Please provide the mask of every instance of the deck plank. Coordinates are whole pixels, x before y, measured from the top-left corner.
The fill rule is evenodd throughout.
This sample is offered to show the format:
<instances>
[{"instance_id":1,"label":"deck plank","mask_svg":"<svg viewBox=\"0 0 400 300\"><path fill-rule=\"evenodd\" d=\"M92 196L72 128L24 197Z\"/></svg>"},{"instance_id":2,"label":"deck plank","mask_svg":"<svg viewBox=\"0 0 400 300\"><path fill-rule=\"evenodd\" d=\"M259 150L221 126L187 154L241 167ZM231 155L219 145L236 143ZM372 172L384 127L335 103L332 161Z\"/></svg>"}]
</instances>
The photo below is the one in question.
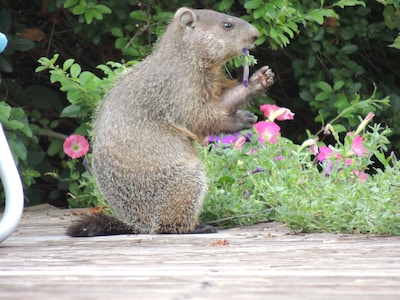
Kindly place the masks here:
<instances>
[{"instance_id":1,"label":"deck plank","mask_svg":"<svg viewBox=\"0 0 400 300\"><path fill-rule=\"evenodd\" d=\"M64 235L65 229L75 217L76 210L64 210L46 206L26 210L16 232L0 245L0 299L59 299L169 299L173 300L194 299L388 299L400 299L400 237L386 236L327 234L293 234L280 223L259 224L255 226L221 230L218 234L202 235L127 235L87 238L71 238ZM221 240L227 240L229 245L214 245Z\"/></svg>"}]
</instances>

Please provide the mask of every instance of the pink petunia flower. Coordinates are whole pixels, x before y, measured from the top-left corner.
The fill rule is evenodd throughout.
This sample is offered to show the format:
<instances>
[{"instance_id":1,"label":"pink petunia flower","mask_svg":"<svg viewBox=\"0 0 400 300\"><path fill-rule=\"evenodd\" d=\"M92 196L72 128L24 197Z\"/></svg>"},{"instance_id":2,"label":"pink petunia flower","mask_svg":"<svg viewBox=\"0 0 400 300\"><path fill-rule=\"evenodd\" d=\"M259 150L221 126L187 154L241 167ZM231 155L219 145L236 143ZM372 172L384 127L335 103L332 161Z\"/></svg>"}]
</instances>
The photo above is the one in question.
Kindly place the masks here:
<instances>
[{"instance_id":1,"label":"pink petunia flower","mask_svg":"<svg viewBox=\"0 0 400 300\"><path fill-rule=\"evenodd\" d=\"M63 144L63 149L64 151L69 157L74 158L78 158L84 156L89 150L89 143L87 139L83 136L78 134L73 134L66 138Z\"/></svg>"},{"instance_id":2,"label":"pink petunia flower","mask_svg":"<svg viewBox=\"0 0 400 300\"><path fill-rule=\"evenodd\" d=\"M316 155L320 152L319 151L317 143L317 139L307 139L301 144L300 149L302 149L306 147L308 147L309 151L314 155Z\"/></svg>"},{"instance_id":3,"label":"pink petunia flower","mask_svg":"<svg viewBox=\"0 0 400 300\"><path fill-rule=\"evenodd\" d=\"M294 113L290 111L291 110L287 108L283 108L275 105L267 104L265 104L260 106L260 110L264 113L264 115L269 121L273 121L276 119L280 121L285 120L290 120L294 119Z\"/></svg>"},{"instance_id":4,"label":"pink petunia flower","mask_svg":"<svg viewBox=\"0 0 400 300\"><path fill-rule=\"evenodd\" d=\"M318 152L317 159L320 161L322 161L329 157L333 155L333 150L330 148L326 146L321 146L319 149L319 154Z\"/></svg>"},{"instance_id":5,"label":"pink petunia flower","mask_svg":"<svg viewBox=\"0 0 400 300\"><path fill-rule=\"evenodd\" d=\"M242 149L244 144L245 144L247 140L246 137L241 135L237 139L234 143L234 145L233 143L235 149L240 150Z\"/></svg>"},{"instance_id":6,"label":"pink petunia flower","mask_svg":"<svg viewBox=\"0 0 400 300\"><path fill-rule=\"evenodd\" d=\"M363 139L361 136L357 135L353 138L351 145L350 146L351 150L351 154L354 154L358 156L362 156L366 154L367 150L366 149L363 145Z\"/></svg>"},{"instance_id":7,"label":"pink petunia flower","mask_svg":"<svg viewBox=\"0 0 400 300\"><path fill-rule=\"evenodd\" d=\"M260 142L265 143L266 140L267 142L277 144L278 142L277 138L281 137L280 136L280 128L276 123L269 121L261 121L254 124L254 127L258 133Z\"/></svg>"},{"instance_id":8,"label":"pink petunia flower","mask_svg":"<svg viewBox=\"0 0 400 300\"><path fill-rule=\"evenodd\" d=\"M367 179L367 174L365 172L361 172L358 170L354 170L353 172L356 176L357 177L359 182L365 182Z\"/></svg>"},{"instance_id":9,"label":"pink petunia flower","mask_svg":"<svg viewBox=\"0 0 400 300\"><path fill-rule=\"evenodd\" d=\"M349 167L350 167L352 163L352 159L348 158L345 160L345 163L348 168Z\"/></svg>"}]
</instances>

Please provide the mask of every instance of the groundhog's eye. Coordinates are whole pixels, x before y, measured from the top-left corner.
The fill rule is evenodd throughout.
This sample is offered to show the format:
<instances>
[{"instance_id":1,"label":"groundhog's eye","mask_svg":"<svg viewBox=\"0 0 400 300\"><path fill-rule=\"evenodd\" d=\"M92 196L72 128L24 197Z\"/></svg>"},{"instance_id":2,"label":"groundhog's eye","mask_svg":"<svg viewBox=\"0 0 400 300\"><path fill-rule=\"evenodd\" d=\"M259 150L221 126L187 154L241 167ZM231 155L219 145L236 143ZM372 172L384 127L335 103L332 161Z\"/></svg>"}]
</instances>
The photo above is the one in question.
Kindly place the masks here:
<instances>
[{"instance_id":1,"label":"groundhog's eye","mask_svg":"<svg viewBox=\"0 0 400 300\"><path fill-rule=\"evenodd\" d=\"M225 22L223 25L224 29L229 30L231 30L233 28L233 24L229 22Z\"/></svg>"}]
</instances>

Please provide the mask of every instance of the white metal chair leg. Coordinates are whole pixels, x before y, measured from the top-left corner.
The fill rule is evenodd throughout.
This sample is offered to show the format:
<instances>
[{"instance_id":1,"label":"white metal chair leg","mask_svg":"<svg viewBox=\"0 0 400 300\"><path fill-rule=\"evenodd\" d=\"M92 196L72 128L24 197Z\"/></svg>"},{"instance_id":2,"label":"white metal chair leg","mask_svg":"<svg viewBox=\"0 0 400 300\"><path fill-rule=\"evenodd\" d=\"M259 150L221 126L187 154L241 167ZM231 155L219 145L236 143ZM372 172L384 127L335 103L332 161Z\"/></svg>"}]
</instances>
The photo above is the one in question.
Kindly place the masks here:
<instances>
[{"instance_id":1,"label":"white metal chair leg","mask_svg":"<svg viewBox=\"0 0 400 300\"><path fill-rule=\"evenodd\" d=\"M21 180L7 141L1 123L0 124L0 176L5 192L5 210L0 223L0 242L1 242L8 238L14 231L18 225L22 215L24 204L24 198Z\"/></svg>"}]
</instances>

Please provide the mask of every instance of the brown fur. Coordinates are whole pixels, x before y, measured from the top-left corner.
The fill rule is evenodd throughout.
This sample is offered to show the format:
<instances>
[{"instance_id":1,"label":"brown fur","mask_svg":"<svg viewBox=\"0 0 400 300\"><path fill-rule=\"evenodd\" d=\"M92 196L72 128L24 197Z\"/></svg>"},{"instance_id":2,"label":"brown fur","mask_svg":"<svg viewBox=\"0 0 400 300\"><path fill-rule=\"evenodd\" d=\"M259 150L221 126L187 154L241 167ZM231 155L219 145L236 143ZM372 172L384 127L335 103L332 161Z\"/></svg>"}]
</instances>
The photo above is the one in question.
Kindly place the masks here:
<instances>
[{"instance_id":1,"label":"brown fur","mask_svg":"<svg viewBox=\"0 0 400 300\"><path fill-rule=\"evenodd\" d=\"M201 141L209 135L239 131L250 128L257 118L250 113L239 109L254 95L273 83L273 74L268 67L264 67L251 77L249 86L245 87L240 83L227 79L222 70L224 63L229 59L241 54L243 47L251 48L259 33L253 26L240 19L208 10L193 10L181 7L176 13L153 53L147 58L120 76L116 83L103 100L96 113L94 123L93 156L93 169L104 199L114 211L116 218L88 216L73 224L67 232L72 236L88 236L118 233L170 233L211 232L198 227L198 218L207 189L207 179L201 162L196 153L195 140Z\"/></svg>"}]
</instances>

